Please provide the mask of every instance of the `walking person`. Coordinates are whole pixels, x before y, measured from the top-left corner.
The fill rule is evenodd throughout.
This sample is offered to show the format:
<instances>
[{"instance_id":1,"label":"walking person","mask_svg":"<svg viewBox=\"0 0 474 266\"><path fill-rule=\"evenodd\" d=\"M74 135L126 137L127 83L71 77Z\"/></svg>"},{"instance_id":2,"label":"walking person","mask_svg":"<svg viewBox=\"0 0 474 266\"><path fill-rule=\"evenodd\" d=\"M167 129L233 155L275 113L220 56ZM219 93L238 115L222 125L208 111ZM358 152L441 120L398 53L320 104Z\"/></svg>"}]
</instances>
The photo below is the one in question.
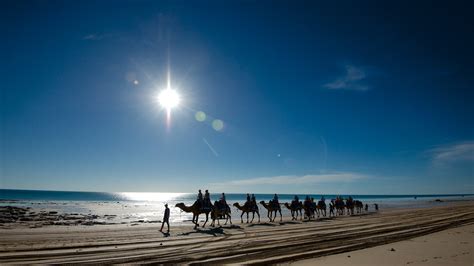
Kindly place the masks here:
<instances>
[{"instance_id":1,"label":"walking person","mask_svg":"<svg viewBox=\"0 0 474 266\"><path fill-rule=\"evenodd\" d=\"M167 232L169 232L169 225L170 209L168 208L168 204L167 203L163 206L165 206L165 210L163 219L162 224L160 231L160 232L164 232L162 231L165 223L167 224L167 230L168 228Z\"/></svg>"}]
</instances>

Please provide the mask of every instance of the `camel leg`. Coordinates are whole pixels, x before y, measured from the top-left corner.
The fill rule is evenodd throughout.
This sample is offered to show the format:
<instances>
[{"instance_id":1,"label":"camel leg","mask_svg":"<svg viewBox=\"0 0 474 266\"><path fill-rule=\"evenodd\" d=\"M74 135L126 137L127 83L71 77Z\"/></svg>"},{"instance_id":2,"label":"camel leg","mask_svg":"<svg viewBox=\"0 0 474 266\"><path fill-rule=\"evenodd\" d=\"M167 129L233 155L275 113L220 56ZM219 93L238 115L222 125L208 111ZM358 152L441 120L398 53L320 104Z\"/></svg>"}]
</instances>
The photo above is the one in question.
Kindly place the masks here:
<instances>
[{"instance_id":1,"label":"camel leg","mask_svg":"<svg viewBox=\"0 0 474 266\"><path fill-rule=\"evenodd\" d=\"M250 213L246 212L247 219L246 223L249 223L249 214Z\"/></svg>"},{"instance_id":2,"label":"camel leg","mask_svg":"<svg viewBox=\"0 0 474 266\"><path fill-rule=\"evenodd\" d=\"M243 223L243 218L242 218L244 214L244 212L242 212L241 217L241 223Z\"/></svg>"},{"instance_id":3,"label":"camel leg","mask_svg":"<svg viewBox=\"0 0 474 266\"><path fill-rule=\"evenodd\" d=\"M258 216L258 223L260 223L260 218L259 211L256 211L256 212Z\"/></svg>"},{"instance_id":4,"label":"camel leg","mask_svg":"<svg viewBox=\"0 0 474 266\"><path fill-rule=\"evenodd\" d=\"M277 215L277 211L276 210L274 211L273 222L274 222Z\"/></svg>"},{"instance_id":5,"label":"camel leg","mask_svg":"<svg viewBox=\"0 0 474 266\"><path fill-rule=\"evenodd\" d=\"M195 225L194 229L195 228L199 227L198 219L199 215L199 214L195 215L193 217L193 222Z\"/></svg>"},{"instance_id":6,"label":"camel leg","mask_svg":"<svg viewBox=\"0 0 474 266\"><path fill-rule=\"evenodd\" d=\"M209 213L206 213L206 219L202 227L204 228L205 226L208 221L208 219Z\"/></svg>"},{"instance_id":7,"label":"camel leg","mask_svg":"<svg viewBox=\"0 0 474 266\"><path fill-rule=\"evenodd\" d=\"M254 223L253 222L255 216L255 212L252 212L252 219L250 223Z\"/></svg>"},{"instance_id":8,"label":"camel leg","mask_svg":"<svg viewBox=\"0 0 474 266\"><path fill-rule=\"evenodd\" d=\"M280 222L282 222L282 214L281 210L279 210L280 216ZM276 217L276 212L275 215Z\"/></svg>"},{"instance_id":9,"label":"camel leg","mask_svg":"<svg viewBox=\"0 0 474 266\"><path fill-rule=\"evenodd\" d=\"M228 214L229 221L232 226L231 214Z\"/></svg>"}]
</instances>

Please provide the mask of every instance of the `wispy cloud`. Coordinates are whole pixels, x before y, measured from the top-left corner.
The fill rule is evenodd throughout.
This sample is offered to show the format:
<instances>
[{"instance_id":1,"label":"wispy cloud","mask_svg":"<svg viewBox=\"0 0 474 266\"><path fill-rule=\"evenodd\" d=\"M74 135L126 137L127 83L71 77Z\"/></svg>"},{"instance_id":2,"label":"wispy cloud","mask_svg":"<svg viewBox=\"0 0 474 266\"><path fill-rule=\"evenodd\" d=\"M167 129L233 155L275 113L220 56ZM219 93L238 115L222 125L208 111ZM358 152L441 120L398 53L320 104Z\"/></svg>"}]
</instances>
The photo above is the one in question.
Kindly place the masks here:
<instances>
[{"instance_id":1,"label":"wispy cloud","mask_svg":"<svg viewBox=\"0 0 474 266\"><path fill-rule=\"evenodd\" d=\"M333 81L323 85L325 88L333 90L345 90L366 91L369 89L368 85L364 84L364 80L366 79L367 75L366 71L363 68L357 67L351 65L347 65L345 69L346 70L345 74L339 77Z\"/></svg>"},{"instance_id":2,"label":"wispy cloud","mask_svg":"<svg viewBox=\"0 0 474 266\"><path fill-rule=\"evenodd\" d=\"M333 182L352 182L357 180L364 179L368 178L369 176L361 174L348 172L336 172L338 173L315 174L299 176L297 175L287 175L267 177L260 177L251 179L247 179L233 180L221 183L215 183L210 185L229 186L244 186L267 185L295 185L320 183Z\"/></svg>"},{"instance_id":3,"label":"wispy cloud","mask_svg":"<svg viewBox=\"0 0 474 266\"><path fill-rule=\"evenodd\" d=\"M474 141L466 141L463 142L447 145L440 146L433 149L429 150L429 152L432 156L433 162L437 164L449 163L456 162L474 162Z\"/></svg>"},{"instance_id":4,"label":"wispy cloud","mask_svg":"<svg viewBox=\"0 0 474 266\"><path fill-rule=\"evenodd\" d=\"M92 34L89 34L85 36L82 38L83 40L92 41L97 41L102 40L111 36L113 35L109 34L101 34L96 33Z\"/></svg>"}]
</instances>

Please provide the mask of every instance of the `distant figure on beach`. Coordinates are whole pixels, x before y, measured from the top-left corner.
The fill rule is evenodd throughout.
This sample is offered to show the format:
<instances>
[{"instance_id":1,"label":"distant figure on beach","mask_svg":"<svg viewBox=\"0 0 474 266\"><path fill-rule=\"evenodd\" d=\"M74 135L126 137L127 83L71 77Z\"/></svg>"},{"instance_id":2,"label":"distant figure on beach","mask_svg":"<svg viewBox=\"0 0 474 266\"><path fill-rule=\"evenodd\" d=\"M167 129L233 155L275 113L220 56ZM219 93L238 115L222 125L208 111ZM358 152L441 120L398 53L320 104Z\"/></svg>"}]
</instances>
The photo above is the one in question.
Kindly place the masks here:
<instances>
[{"instance_id":1,"label":"distant figure on beach","mask_svg":"<svg viewBox=\"0 0 474 266\"><path fill-rule=\"evenodd\" d=\"M164 232L162 231L165 223L167 224L167 232L169 232L170 231L169 226L170 208L169 210L168 205L167 203L163 206L165 206L165 210L163 219L162 224L160 231L160 232Z\"/></svg>"},{"instance_id":2,"label":"distant figure on beach","mask_svg":"<svg viewBox=\"0 0 474 266\"><path fill-rule=\"evenodd\" d=\"M368 211L368 204L365 204L365 211Z\"/></svg>"},{"instance_id":3,"label":"distant figure on beach","mask_svg":"<svg viewBox=\"0 0 474 266\"><path fill-rule=\"evenodd\" d=\"M378 205L379 204L374 203L375 209L377 212L379 210Z\"/></svg>"}]
</instances>

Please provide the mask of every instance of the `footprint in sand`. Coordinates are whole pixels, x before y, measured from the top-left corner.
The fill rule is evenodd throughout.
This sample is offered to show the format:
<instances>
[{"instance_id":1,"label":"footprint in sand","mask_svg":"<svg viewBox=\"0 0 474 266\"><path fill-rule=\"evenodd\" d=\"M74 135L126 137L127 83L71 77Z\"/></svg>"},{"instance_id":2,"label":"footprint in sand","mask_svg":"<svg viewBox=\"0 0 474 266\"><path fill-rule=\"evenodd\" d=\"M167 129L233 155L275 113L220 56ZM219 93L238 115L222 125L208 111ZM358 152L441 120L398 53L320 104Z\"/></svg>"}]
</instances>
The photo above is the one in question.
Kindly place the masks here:
<instances>
[{"instance_id":1,"label":"footprint in sand","mask_svg":"<svg viewBox=\"0 0 474 266\"><path fill-rule=\"evenodd\" d=\"M433 257L433 259L439 259L443 257L434 256L436 257Z\"/></svg>"}]
</instances>

